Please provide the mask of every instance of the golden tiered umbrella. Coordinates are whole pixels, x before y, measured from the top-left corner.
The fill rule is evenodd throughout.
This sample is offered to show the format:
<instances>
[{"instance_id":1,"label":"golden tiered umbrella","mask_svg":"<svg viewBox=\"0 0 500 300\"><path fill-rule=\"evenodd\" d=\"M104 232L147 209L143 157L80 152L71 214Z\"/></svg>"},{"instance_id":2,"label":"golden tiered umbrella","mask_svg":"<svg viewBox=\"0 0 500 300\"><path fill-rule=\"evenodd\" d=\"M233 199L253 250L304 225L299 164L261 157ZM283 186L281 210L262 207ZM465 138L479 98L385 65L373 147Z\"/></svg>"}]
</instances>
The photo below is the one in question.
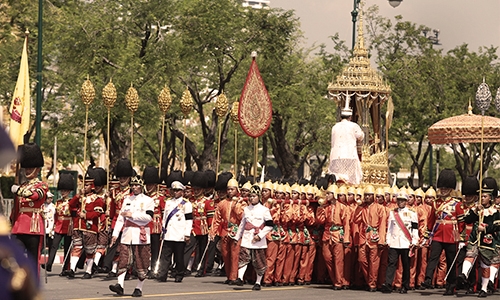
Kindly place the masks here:
<instances>
[{"instance_id":1,"label":"golden tiered umbrella","mask_svg":"<svg viewBox=\"0 0 500 300\"><path fill-rule=\"evenodd\" d=\"M164 135L165 119L165 115L166 113L169 109L171 105L172 100L169 88L165 86L160 93L158 97L158 103L159 107L163 114L162 117L162 124L161 139L160 148L159 169L159 176L161 176L162 161L163 151Z\"/></svg>"},{"instance_id":2,"label":"golden tiered umbrella","mask_svg":"<svg viewBox=\"0 0 500 300\"><path fill-rule=\"evenodd\" d=\"M132 83L130 87L127 91L125 98L125 103L127 108L131 113L131 150L130 154L132 166L134 165L134 143L133 139L134 135L134 113L137 111L139 102L139 97L137 91L133 86Z\"/></svg>"}]
</instances>

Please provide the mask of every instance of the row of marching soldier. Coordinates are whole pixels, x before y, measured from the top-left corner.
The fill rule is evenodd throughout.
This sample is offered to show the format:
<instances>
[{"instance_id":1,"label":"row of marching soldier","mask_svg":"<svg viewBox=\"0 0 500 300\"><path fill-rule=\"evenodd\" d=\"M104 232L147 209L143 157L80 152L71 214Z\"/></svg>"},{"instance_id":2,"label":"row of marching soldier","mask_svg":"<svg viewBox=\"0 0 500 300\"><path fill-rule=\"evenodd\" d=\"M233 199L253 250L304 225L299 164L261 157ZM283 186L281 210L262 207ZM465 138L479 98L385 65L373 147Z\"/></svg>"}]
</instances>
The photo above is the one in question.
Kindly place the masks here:
<instances>
[{"instance_id":1,"label":"row of marching soldier","mask_svg":"<svg viewBox=\"0 0 500 300\"><path fill-rule=\"evenodd\" d=\"M69 200L69 193L75 188L72 175L62 174L58 184L61 198L56 201L53 229L54 240L45 269L50 272L60 240L64 239L65 251L63 275L74 279L79 265L85 269L81 278L90 279L96 271L109 272L107 277L119 281L109 288L119 295L124 294L124 281L127 276L135 276L139 279L132 295L141 296L145 278L166 282L170 271L175 282L182 282L183 277L195 270L198 278L210 273L216 264L224 270L228 284L237 285L252 282L256 291L261 287L331 282L334 290L358 288L374 291L390 292L397 288L402 294L412 289L445 288L444 295L454 295L458 287L483 298L494 291L498 271L500 240L499 199L495 179L485 177L481 190L477 178L470 177L463 181L461 194L456 191L456 179L452 170L444 169L439 176L436 191L430 187L425 193L420 189L375 188L369 185L358 187L334 183L332 178L320 178L317 186L300 182L281 183L268 181L259 184L258 189L249 182L237 182L229 172L216 175L213 171L173 172L167 176L159 176L157 168L147 167L141 176L137 176L128 159L120 159L113 173L117 180L109 183L109 192L104 189L107 184L105 169L96 168L89 169L84 179L84 188ZM44 160L37 146L29 144L20 149L25 153L20 165L26 170L27 183L12 188L18 199L12 217L13 225L12 232L25 246L30 256L38 257L44 229L42 207L48 193L48 186L36 178ZM254 211L260 211L260 219L253 216ZM250 235L256 238L246 241L244 237ZM257 198L261 206L251 204ZM175 267L171 268L172 255ZM246 222L254 225L240 225Z\"/></svg>"}]
</instances>

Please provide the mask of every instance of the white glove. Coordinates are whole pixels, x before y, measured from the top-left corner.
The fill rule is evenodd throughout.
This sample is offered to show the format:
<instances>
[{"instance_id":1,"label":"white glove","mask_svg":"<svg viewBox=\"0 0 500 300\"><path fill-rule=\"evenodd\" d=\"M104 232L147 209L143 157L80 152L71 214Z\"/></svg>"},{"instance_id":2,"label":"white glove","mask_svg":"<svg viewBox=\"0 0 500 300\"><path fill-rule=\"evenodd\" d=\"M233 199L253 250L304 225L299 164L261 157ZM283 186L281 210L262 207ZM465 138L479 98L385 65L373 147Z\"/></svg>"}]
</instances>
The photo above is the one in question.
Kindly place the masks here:
<instances>
[{"instance_id":1,"label":"white glove","mask_svg":"<svg viewBox=\"0 0 500 300\"><path fill-rule=\"evenodd\" d=\"M465 245L465 243L463 242L459 242L458 247L459 250L463 248Z\"/></svg>"},{"instance_id":2,"label":"white glove","mask_svg":"<svg viewBox=\"0 0 500 300\"><path fill-rule=\"evenodd\" d=\"M12 185L11 190L12 193L15 194L16 194L20 186L18 185L14 185L16 184Z\"/></svg>"}]
</instances>

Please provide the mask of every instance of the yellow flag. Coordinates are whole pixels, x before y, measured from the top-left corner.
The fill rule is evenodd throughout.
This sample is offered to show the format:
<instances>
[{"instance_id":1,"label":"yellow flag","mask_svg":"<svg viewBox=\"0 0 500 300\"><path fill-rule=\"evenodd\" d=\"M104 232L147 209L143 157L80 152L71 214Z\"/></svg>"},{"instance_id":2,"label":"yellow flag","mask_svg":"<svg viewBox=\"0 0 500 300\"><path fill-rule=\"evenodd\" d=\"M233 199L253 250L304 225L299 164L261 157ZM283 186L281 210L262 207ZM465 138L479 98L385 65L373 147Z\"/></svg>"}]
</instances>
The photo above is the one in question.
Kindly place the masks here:
<instances>
[{"instance_id":1,"label":"yellow flag","mask_svg":"<svg viewBox=\"0 0 500 300\"><path fill-rule=\"evenodd\" d=\"M25 39L21 60L20 69L17 81L13 95L13 99L9 110L11 118L10 123L10 137L16 149L20 144L24 144L23 137L29 129L30 117L30 95L29 72L27 49L27 36Z\"/></svg>"}]
</instances>

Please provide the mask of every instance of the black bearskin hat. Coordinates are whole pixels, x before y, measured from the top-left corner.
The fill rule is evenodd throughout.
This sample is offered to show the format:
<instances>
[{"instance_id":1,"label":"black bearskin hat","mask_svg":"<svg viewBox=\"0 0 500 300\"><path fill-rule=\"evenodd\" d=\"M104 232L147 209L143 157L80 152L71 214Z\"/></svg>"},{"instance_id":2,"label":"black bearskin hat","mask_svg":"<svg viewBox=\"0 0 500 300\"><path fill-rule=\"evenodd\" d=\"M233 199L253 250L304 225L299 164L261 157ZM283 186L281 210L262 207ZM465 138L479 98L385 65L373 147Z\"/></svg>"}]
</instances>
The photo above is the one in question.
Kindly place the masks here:
<instances>
[{"instance_id":1,"label":"black bearskin hat","mask_svg":"<svg viewBox=\"0 0 500 300\"><path fill-rule=\"evenodd\" d=\"M216 184L216 173L212 170L208 170L204 171L204 176L206 177L207 181L207 188L214 188Z\"/></svg>"},{"instance_id":2,"label":"black bearskin hat","mask_svg":"<svg viewBox=\"0 0 500 300\"><path fill-rule=\"evenodd\" d=\"M437 183L437 188L448 188L455 189L456 187L456 177L455 173L452 169L446 168L441 171L438 178Z\"/></svg>"},{"instance_id":3,"label":"black bearskin hat","mask_svg":"<svg viewBox=\"0 0 500 300\"><path fill-rule=\"evenodd\" d=\"M105 186L107 183L107 174L106 170L100 167L96 167L98 168L94 168L94 170L99 178L95 180L94 184L96 186Z\"/></svg>"},{"instance_id":4,"label":"black bearskin hat","mask_svg":"<svg viewBox=\"0 0 500 300\"><path fill-rule=\"evenodd\" d=\"M205 175L205 172L201 171L195 171L190 182L192 187L201 188L207 188L208 184L208 181Z\"/></svg>"},{"instance_id":5,"label":"black bearskin hat","mask_svg":"<svg viewBox=\"0 0 500 300\"><path fill-rule=\"evenodd\" d=\"M60 173L59 180L57 186L57 190L74 190L75 183L72 175L68 173L62 173L61 175Z\"/></svg>"},{"instance_id":6,"label":"black bearskin hat","mask_svg":"<svg viewBox=\"0 0 500 300\"><path fill-rule=\"evenodd\" d=\"M158 184L162 181L160 181L160 177L158 173L158 167L148 166L144 169L142 177L144 182L144 184Z\"/></svg>"},{"instance_id":7,"label":"black bearskin hat","mask_svg":"<svg viewBox=\"0 0 500 300\"><path fill-rule=\"evenodd\" d=\"M194 171L190 170L188 170L184 172L184 177L183 175L181 183L186 186L192 186L192 182L191 181L194 175Z\"/></svg>"},{"instance_id":8,"label":"black bearskin hat","mask_svg":"<svg viewBox=\"0 0 500 300\"><path fill-rule=\"evenodd\" d=\"M20 145L18 151L20 158L20 164L22 168L36 168L43 167L44 163L44 159L40 148L37 144L33 143L27 143L29 144Z\"/></svg>"},{"instance_id":9,"label":"black bearskin hat","mask_svg":"<svg viewBox=\"0 0 500 300\"><path fill-rule=\"evenodd\" d=\"M329 185L328 179L325 177L321 177L316 181L316 185L318 188L319 189L327 190Z\"/></svg>"},{"instance_id":10,"label":"black bearskin hat","mask_svg":"<svg viewBox=\"0 0 500 300\"><path fill-rule=\"evenodd\" d=\"M126 158L121 158L118 162L115 168L115 172L114 173L117 178L124 177L130 177L134 176L134 171L131 164L130 160Z\"/></svg>"},{"instance_id":11,"label":"black bearskin hat","mask_svg":"<svg viewBox=\"0 0 500 300\"><path fill-rule=\"evenodd\" d=\"M491 177L487 177L483 179L482 184L482 189L483 193L491 194L493 198L498 196L498 187L497 183L495 179Z\"/></svg>"},{"instance_id":12,"label":"black bearskin hat","mask_svg":"<svg viewBox=\"0 0 500 300\"><path fill-rule=\"evenodd\" d=\"M94 186L101 186L101 182L100 177L98 173L95 169L91 169L89 168L86 173L85 176L85 181L89 181L92 180Z\"/></svg>"},{"instance_id":13,"label":"black bearskin hat","mask_svg":"<svg viewBox=\"0 0 500 300\"><path fill-rule=\"evenodd\" d=\"M215 190L225 190L227 189L227 185L229 181L233 176L233 174L229 172L224 172L218 175L217 181L215 185Z\"/></svg>"},{"instance_id":14,"label":"black bearskin hat","mask_svg":"<svg viewBox=\"0 0 500 300\"><path fill-rule=\"evenodd\" d=\"M479 195L479 182L476 176L469 176L464 179L464 180L462 184L462 194L467 196L478 195Z\"/></svg>"}]
</instances>

